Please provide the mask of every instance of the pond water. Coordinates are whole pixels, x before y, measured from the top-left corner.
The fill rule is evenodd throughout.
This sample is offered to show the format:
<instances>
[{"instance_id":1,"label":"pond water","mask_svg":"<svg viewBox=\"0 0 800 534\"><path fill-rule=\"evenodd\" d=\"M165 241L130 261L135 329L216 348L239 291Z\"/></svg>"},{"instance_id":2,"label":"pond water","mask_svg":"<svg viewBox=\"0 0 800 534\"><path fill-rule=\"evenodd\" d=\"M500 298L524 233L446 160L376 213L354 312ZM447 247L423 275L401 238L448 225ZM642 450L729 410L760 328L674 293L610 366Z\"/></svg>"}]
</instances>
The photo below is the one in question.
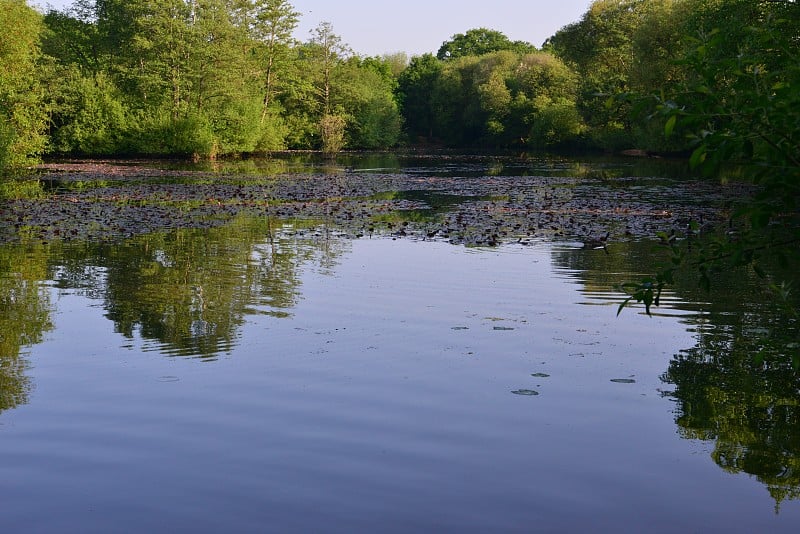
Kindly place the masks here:
<instances>
[{"instance_id":1,"label":"pond water","mask_svg":"<svg viewBox=\"0 0 800 534\"><path fill-rule=\"evenodd\" d=\"M354 210L310 196L313 214L293 212L285 200L270 204L267 214L242 210L185 224L120 228L106 234L64 215L59 236L35 223L84 200L73 186L75 176L59 176L33 213L27 199L7 203L5 242L0 242L0 507L5 532L168 532L649 531L795 532L800 522L800 431L797 372L785 361L755 362L740 345L758 336L757 305L745 306L741 273L722 281L714 302L692 284L679 282L652 318L636 307L616 314L622 297L613 285L648 272L664 250L636 236L583 247L573 226L542 234L509 235L515 219L494 228L502 242L488 247L442 227L492 205L502 214L531 197L508 200L507 175L515 190L536 187L577 167L564 162L512 163L478 158L464 162L344 161L350 175L364 173L403 189L363 192L364 182L345 184L361 204L372 198L399 203L352 224ZM156 177L145 171L110 185L115 193L157 181L198 189L200 177L174 168ZM223 181L244 189L260 180L252 168L215 170L214 202ZM581 166L604 175L592 186L595 196L610 174L629 168L628 192L642 184L629 167L584 161ZM442 175L470 184L442 192L441 181L428 195L407 186L412 180ZM271 194L299 178L272 162ZM304 189L331 178L331 170L314 165ZM686 184L665 174L647 177L650 197L665 179L675 179L676 191ZM557 183L574 203L584 182ZM467 182L475 177L502 181L491 191ZM122 214L132 201L116 199L109 208Z\"/></svg>"}]
</instances>

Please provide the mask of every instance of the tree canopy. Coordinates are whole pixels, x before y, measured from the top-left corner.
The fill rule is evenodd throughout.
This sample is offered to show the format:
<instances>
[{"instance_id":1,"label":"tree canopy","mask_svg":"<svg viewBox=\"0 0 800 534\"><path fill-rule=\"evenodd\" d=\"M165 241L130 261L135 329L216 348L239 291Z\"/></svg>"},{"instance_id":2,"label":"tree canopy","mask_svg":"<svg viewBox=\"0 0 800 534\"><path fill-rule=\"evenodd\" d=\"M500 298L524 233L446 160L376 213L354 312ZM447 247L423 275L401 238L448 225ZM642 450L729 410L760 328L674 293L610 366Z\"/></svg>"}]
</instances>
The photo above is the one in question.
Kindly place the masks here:
<instances>
[{"instance_id":1,"label":"tree canopy","mask_svg":"<svg viewBox=\"0 0 800 534\"><path fill-rule=\"evenodd\" d=\"M531 44L521 41L512 41L502 32L485 28L469 29L466 33L453 35L450 40L444 42L437 52L437 59L446 60L469 56L477 56L505 50L521 53L532 52L537 49Z\"/></svg>"},{"instance_id":2,"label":"tree canopy","mask_svg":"<svg viewBox=\"0 0 800 534\"><path fill-rule=\"evenodd\" d=\"M301 15L288 0L76 0L70 8L40 15L22 0L2 0L2 23L9 30L0 47L0 115L0 165L23 165L42 153L82 155L167 154L209 156L293 149L389 148L405 142L460 147L623 150L636 149L661 153L692 153L701 142L689 132L723 132L743 116L720 112L711 124L690 123L691 110L734 100L756 114L751 95L777 112L759 123L781 133L781 139L761 129L737 150L737 155L765 155L769 142L792 147L795 88L791 73L797 37L797 3L741 0L595 0L580 19L561 28L540 49L490 28L475 28L453 35L433 55L366 57L352 51L329 23L322 23L302 42L293 38ZM755 87L733 67L747 58L762 84ZM710 150L696 155L696 160L734 157L733 152ZM670 116L666 107L688 111ZM709 91L688 90L691 84ZM738 133L747 121L739 120Z\"/></svg>"}]
</instances>

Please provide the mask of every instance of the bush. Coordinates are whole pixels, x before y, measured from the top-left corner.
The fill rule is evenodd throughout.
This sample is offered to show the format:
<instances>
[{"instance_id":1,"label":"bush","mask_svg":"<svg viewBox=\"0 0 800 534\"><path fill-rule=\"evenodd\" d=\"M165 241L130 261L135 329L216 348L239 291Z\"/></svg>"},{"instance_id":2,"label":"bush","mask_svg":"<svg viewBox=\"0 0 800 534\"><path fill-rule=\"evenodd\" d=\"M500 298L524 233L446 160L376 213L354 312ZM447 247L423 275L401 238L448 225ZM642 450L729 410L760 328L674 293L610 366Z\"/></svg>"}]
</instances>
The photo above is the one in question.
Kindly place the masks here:
<instances>
[{"instance_id":1,"label":"bush","mask_svg":"<svg viewBox=\"0 0 800 534\"><path fill-rule=\"evenodd\" d=\"M188 113L184 116L175 118L166 110L161 110L152 115L140 113L136 126L130 130L129 146L132 152L141 154L160 155L178 155L212 157L217 155L218 149L211 124L207 117L194 113Z\"/></svg>"}]
</instances>

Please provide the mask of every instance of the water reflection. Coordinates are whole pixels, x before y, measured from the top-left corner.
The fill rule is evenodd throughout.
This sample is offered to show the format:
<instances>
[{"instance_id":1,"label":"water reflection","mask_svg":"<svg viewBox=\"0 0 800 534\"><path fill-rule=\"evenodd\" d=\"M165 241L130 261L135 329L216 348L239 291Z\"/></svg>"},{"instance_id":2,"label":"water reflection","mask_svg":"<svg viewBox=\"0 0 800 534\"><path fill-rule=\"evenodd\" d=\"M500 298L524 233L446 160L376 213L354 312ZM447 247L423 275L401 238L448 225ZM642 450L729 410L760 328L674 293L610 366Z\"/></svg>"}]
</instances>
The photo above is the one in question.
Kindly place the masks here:
<instances>
[{"instance_id":1,"label":"water reflection","mask_svg":"<svg viewBox=\"0 0 800 534\"><path fill-rule=\"evenodd\" d=\"M27 403L32 386L30 378L25 374L28 364L23 354L23 348L41 342L45 333L52 328L51 316L53 309L48 292L41 287L40 282L48 278L49 249L38 242L24 242L16 245L0 246L0 412Z\"/></svg>"},{"instance_id":2,"label":"water reflection","mask_svg":"<svg viewBox=\"0 0 800 534\"><path fill-rule=\"evenodd\" d=\"M777 510L785 500L800 498L800 373L798 369L798 326L795 320L759 291L762 283L751 269L718 273L711 296L699 288L697 279L689 273L678 279L666 302L666 308L673 308L694 334L696 345L675 355L661 378L664 383L672 385L674 390L664 394L676 400L675 419L681 437L714 443L711 458L723 469L731 473L746 473L755 477L765 486L775 501ZM617 306L622 297L611 288L619 282L621 273L648 273L664 255L655 244L630 242L614 244L608 253L568 246L554 249L554 262L569 276L580 277L587 301Z\"/></svg>"},{"instance_id":3,"label":"water reflection","mask_svg":"<svg viewBox=\"0 0 800 534\"><path fill-rule=\"evenodd\" d=\"M135 237L119 245L84 243L64 247L59 258L51 258L59 264L55 277L57 287L103 302L107 318L113 322L115 331L130 339L137 336L156 343L151 349L173 356L193 356L211 360L233 349L247 315L263 314L287 318L300 297L298 270L303 263L312 262L331 267L347 242L341 240L333 243L323 235L298 237L299 224L277 223L269 219L240 217L228 225L207 230L184 229Z\"/></svg>"},{"instance_id":4,"label":"water reflection","mask_svg":"<svg viewBox=\"0 0 800 534\"><path fill-rule=\"evenodd\" d=\"M770 348L754 342L741 323L732 330L719 326L707 330L698 336L698 345L675 356L662 380L675 386L672 396L677 400L676 422L683 437L713 442L712 458L723 469L732 473L746 473L754 476L765 485L778 506L785 500L800 498L800 380L788 354L772 353L761 361L755 355Z\"/></svg>"},{"instance_id":5,"label":"water reflection","mask_svg":"<svg viewBox=\"0 0 800 534\"><path fill-rule=\"evenodd\" d=\"M283 173L317 173L334 174L348 172L383 174L401 173L430 176L473 177L534 176L582 178L607 180L610 185L618 178L643 177L684 178L691 175L685 161L644 158L583 157L579 160L574 158L543 154L480 152L468 154L443 150L438 152L378 152L340 153L334 156L324 156L314 153L276 153L268 158L254 158L192 162L161 160L157 162L136 160L128 162L135 166L178 171L187 170L229 175L276 176Z\"/></svg>"},{"instance_id":6,"label":"water reflection","mask_svg":"<svg viewBox=\"0 0 800 534\"><path fill-rule=\"evenodd\" d=\"M237 347L248 317L261 313L278 318L291 317L302 296L301 267L310 264L330 273L352 242L332 237L337 229L309 220L278 221L262 214L258 217L235 215L229 223L209 229L181 229L140 235L117 244L88 242L45 245L22 236L17 244L0 244L0 412L27 403L33 385L26 373L25 347L38 343L52 327L53 301L43 282L53 281L58 289L100 303L115 332L131 340L142 339L143 350L213 360ZM728 472L752 474L767 488L777 503L800 498L800 380L792 359L797 357L797 325L770 306L747 284L754 276L752 272L721 273L710 299L689 276L678 281L659 314L677 315L694 337L695 345L673 356L660 380L674 388L667 395L675 400L675 421L682 437L713 443L712 460ZM214 164L207 171L267 174L304 169L309 172L356 173L383 173L399 169L408 174L459 176L587 176L604 181L651 170L634 168L638 163L579 164L565 160L486 156L442 158L373 156L370 160L342 154L338 159L312 162L301 156L267 164L249 161ZM622 298L611 288L621 281L651 271L669 252L650 242L610 242L605 250L592 250L578 243L552 247L552 261L562 275L579 280L585 304L616 306ZM395 191L375 194L374 198L425 202L431 209L390 214L381 219L399 237L404 220L436 218L465 203L488 199L478 187L474 197L427 191ZM506 389L520 396L548 397L520 384L520 389ZM621 374L611 382L631 385L635 381ZM491 331L513 330L499 325ZM505 194L518 194L515 185ZM559 192L566 197L573 193L569 189ZM667 186L663 195L675 193Z\"/></svg>"}]
</instances>

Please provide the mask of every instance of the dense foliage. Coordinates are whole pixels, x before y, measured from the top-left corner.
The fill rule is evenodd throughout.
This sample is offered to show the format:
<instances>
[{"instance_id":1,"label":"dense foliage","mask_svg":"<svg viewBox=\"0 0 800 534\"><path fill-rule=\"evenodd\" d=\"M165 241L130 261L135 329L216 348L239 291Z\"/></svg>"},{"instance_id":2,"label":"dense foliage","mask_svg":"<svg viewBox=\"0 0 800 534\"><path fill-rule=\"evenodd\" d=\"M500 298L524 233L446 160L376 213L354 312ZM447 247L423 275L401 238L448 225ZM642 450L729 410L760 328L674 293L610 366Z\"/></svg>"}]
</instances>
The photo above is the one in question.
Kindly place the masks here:
<instances>
[{"instance_id":1,"label":"dense foliage","mask_svg":"<svg viewBox=\"0 0 800 534\"><path fill-rule=\"evenodd\" d=\"M678 139L691 152L690 163L711 175L724 171L732 162L754 185L755 194L743 196L740 203L732 206L725 227L711 228L694 221L686 231L686 241L663 235L673 248L673 264L642 284L633 287L633 297L647 304L658 304L661 288L672 283L675 274L690 266L698 267L701 284L710 288L717 272L734 266L750 266L765 279L777 297L784 301L789 289L763 269L761 260L778 258L785 265L797 259L797 246L800 241L800 138L800 55L797 44L800 39L800 5L796 2L758 2L739 0L691 0L692 9L680 19L685 36L674 65L682 71L670 89L643 99L645 109L653 110L667 135ZM787 311L798 319L797 307L787 303ZM694 237L709 233L699 243Z\"/></svg>"},{"instance_id":2,"label":"dense foliage","mask_svg":"<svg viewBox=\"0 0 800 534\"><path fill-rule=\"evenodd\" d=\"M27 163L28 159L42 152L44 140L43 134L44 120L41 88L36 75L36 67L39 56L38 42L41 31L41 17L21 0L0 0L0 27L4 33L0 41L0 168L19 166Z\"/></svg>"},{"instance_id":3,"label":"dense foliage","mask_svg":"<svg viewBox=\"0 0 800 534\"><path fill-rule=\"evenodd\" d=\"M781 147L769 158L786 157L797 125L796 85L798 25L797 2L760 0L595 0L580 19L556 32L538 51L531 43L513 41L497 30L474 28L445 40L435 55L364 57L353 52L326 22L315 29L304 43L293 38L300 16L288 0L76 0L70 9L40 15L21 0L2 0L3 28L11 28L2 42L0 85L0 165L19 165L43 152L80 155L177 154L204 156L311 148L333 153L343 148L381 149L407 142L439 146L536 149L577 148L689 153L701 145L710 149L695 158L766 157L767 139ZM760 108L769 110L755 131L743 133ZM726 150L715 151L704 141L726 138ZM713 126L689 118L713 115ZM707 139L706 131L732 134Z\"/></svg>"},{"instance_id":4,"label":"dense foliage","mask_svg":"<svg viewBox=\"0 0 800 534\"><path fill-rule=\"evenodd\" d=\"M32 107L48 111L50 153L84 155L165 154L207 156L268 151L287 148L337 150L345 146L356 148L384 148L398 144L403 124L394 94L396 72L392 58L360 58L354 55L327 23L320 25L305 43L296 42L292 36L300 16L287 0L170 0L166 1L78 0L66 12L50 11L43 17L45 29L39 42L35 31L25 32L33 41L18 44L35 58L39 76L29 76L47 88L42 105ZM22 2L13 2L36 21L42 18Z\"/></svg>"}]
</instances>

